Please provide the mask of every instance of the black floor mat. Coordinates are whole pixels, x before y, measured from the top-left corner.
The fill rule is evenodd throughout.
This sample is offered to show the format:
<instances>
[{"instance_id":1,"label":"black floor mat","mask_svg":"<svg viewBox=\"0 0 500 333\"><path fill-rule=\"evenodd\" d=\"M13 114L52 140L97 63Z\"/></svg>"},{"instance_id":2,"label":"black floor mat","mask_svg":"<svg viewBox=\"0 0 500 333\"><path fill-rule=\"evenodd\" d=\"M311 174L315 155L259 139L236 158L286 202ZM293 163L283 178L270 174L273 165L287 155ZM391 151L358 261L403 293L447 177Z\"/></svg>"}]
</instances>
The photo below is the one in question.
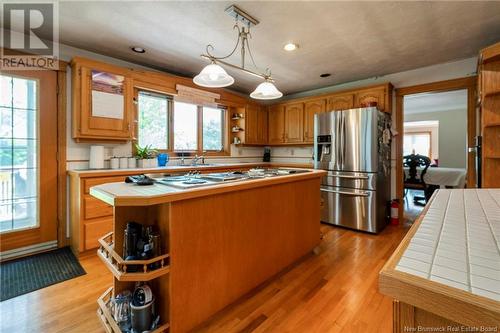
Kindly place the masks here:
<instances>
[{"instance_id":1,"label":"black floor mat","mask_svg":"<svg viewBox=\"0 0 500 333\"><path fill-rule=\"evenodd\" d=\"M59 249L11 261L0 264L0 301L2 301L21 295L70 279L87 274L71 251L69 247Z\"/></svg>"}]
</instances>

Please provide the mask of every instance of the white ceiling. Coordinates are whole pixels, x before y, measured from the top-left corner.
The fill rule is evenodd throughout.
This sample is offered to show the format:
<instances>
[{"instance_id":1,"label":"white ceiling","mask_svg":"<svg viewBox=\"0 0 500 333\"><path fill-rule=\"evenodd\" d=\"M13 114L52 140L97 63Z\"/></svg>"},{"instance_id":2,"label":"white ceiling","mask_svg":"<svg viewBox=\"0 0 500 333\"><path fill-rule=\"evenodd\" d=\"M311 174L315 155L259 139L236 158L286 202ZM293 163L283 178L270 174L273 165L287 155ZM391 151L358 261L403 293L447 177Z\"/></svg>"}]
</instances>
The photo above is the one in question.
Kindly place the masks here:
<instances>
[{"instance_id":1,"label":"white ceiling","mask_svg":"<svg viewBox=\"0 0 500 333\"><path fill-rule=\"evenodd\" d=\"M446 111L465 109L467 108L467 90L456 90L456 91L433 93L428 93L409 95L404 97L404 114L411 114Z\"/></svg>"},{"instance_id":2,"label":"white ceiling","mask_svg":"<svg viewBox=\"0 0 500 333\"><path fill-rule=\"evenodd\" d=\"M199 57L209 43L214 44L216 54L224 55L232 49L237 34L232 29L234 21L223 10L234 2L261 22L253 28L250 42L256 62L263 70L270 65L278 87L286 94L402 71L477 55L479 49L500 40L500 2L374 2L240 1L147 1L60 1L60 39L62 43L130 61L193 77L207 63ZM258 79L246 74L228 70L237 79L233 89L249 93L259 83ZM288 41L299 43L300 47L296 52L286 52L281 48ZM133 44L147 49L147 54L137 55L128 49ZM319 78L320 73L333 73L330 78ZM239 56L229 61L239 65Z\"/></svg>"}]
</instances>

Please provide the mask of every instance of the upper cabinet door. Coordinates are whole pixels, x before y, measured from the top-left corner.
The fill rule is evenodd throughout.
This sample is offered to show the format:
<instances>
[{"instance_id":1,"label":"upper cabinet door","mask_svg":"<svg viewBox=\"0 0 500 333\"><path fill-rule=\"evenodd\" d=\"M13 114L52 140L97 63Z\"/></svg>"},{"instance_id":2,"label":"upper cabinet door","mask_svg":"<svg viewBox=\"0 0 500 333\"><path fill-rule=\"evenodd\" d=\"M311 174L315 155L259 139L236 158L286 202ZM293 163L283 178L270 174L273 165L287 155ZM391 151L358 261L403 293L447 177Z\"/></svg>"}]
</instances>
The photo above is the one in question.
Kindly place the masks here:
<instances>
[{"instance_id":1,"label":"upper cabinet door","mask_svg":"<svg viewBox=\"0 0 500 333\"><path fill-rule=\"evenodd\" d=\"M351 93L349 94L345 94L335 95L331 97L328 98L327 112L328 111L334 111L352 109L354 106L354 95L355 94Z\"/></svg>"},{"instance_id":2,"label":"upper cabinet door","mask_svg":"<svg viewBox=\"0 0 500 333\"><path fill-rule=\"evenodd\" d=\"M97 141L125 141L133 139L133 86L132 79L121 73L109 71L108 69L93 68L75 65L73 68L73 113L74 121L73 136L76 140Z\"/></svg>"},{"instance_id":3,"label":"upper cabinet door","mask_svg":"<svg viewBox=\"0 0 500 333\"><path fill-rule=\"evenodd\" d=\"M256 145L263 145L267 144L268 130L268 114L266 106L262 106L250 104L246 106L245 115L245 144Z\"/></svg>"},{"instance_id":4,"label":"upper cabinet door","mask_svg":"<svg viewBox=\"0 0 500 333\"><path fill-rule=\"evenodd\" d=\"M268 140L269 144L273 144L282 143L285 141L285 114L283 105L274 105L269 108L268 117Z\"/></svg>"},{"instance_id":5,"label":"upper cabinet door","mask_svg":"<svg viewBox=\"0 0 500 333\"><path fill-rule=\"evenodd\" d=\"M267 144L268 138L268 114L267 107L265 106L261 106L259 111L257 114L257 122L258 126L257 131L257 138L259 143L262 144Z\"/></svg>"},{"instance_id":6,"label":"upper cabinet door","mask_svg":"<svg viewBox=\"0 0 500 333\"><path fill-rule=\"evenodd\" d=\"M355 107L365 107L370 105L370 103L377 103L378 110L385 111L386 105L386 101L385 97L387 92L387 87L380 87L376 88L363 90L358 91L355 96Z\"/></svg>"},{"instance_id":7,"label":"upper cabinet door","mask_svg":"<svg viewBox=\"0 0 500 333\"><path fill-rule=\"evenodd\" d=\"M314 115L325 112L326 108L326 99L322 99L318 100L310 101L304 103L304 142L309 142L307 143L313 142L314 138Z\"/></svg>"},{"instance_id":8,"label":"upper cabinet door","mask_svg":"<svg viewBox=\"0 0 500 333\"><path fill-rule=\"evenodd\" d=\"M285 142L290 143L299 143L303 142L303 135L304 103L297 103L285 106Z\"/></svg>"},{"instance_id":9,"label":"upper cabinet door","mask_svg":"<svg viewBox=\"0 0 500 333\"><path fill-rule=\"evenodd\" d=\"M258 121L258 114L260 111L260 106L248 104L246 108L245 117L245 144L259 144L258 131L259 126Z\"/></svg>"}]
</instances>

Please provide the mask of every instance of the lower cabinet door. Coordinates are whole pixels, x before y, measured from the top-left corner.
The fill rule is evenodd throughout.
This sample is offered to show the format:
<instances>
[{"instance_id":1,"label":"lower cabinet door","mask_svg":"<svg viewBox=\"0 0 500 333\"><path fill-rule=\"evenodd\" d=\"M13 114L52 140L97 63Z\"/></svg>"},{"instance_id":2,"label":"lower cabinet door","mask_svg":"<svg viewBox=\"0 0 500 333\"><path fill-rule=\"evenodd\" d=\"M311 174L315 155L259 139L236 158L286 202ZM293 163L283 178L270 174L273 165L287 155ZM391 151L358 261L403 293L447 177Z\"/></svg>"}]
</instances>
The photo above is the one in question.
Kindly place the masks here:
<instances>
[{"instance_id":1,"label":"lower cabinet door","mask_svg":"<svg viewBox=\"0 0 500 333\"><path fill-rule=\"evenodd\" d=\"M106 234L112 231L113 225L113 217L111 217L90 222L85 221L84 226L84 244L85 250L88 250L96 248L99 246L98 239L102 237Z\"/></svg>"}]
</instances>

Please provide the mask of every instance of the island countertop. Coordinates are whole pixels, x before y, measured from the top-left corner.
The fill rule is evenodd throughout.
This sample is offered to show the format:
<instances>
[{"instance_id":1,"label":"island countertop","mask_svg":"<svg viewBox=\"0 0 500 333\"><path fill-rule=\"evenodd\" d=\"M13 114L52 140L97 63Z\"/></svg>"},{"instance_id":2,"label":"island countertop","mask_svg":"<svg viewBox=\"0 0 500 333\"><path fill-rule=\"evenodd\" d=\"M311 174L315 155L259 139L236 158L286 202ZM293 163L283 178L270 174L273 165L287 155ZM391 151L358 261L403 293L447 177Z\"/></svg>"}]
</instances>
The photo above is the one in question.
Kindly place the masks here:
<instances>
[{"instance_id":1,"label":"island countertop","mask_svg":"<svg viewBox=\"0 0 500 333\"><path fill-rule=\"evenodd\" d=\"M393 297L404 305L394 312L396 332L404 331L408 326L422 326L422 318L426 318L424 326L453 326L457 324L473 327L492 327L496 330L500 329L500 189L455 189L437 191L407 235L380 273L380 289L382 293Z\"/></svg>"},{"instance_id":2,"label":"island countertop","mask_svg":"<svg viewBox=\"0 0 500 333\"><path fill-rule=\"evenodd\" d=\"M146 206L200 197L216 194L242 190L285 183L308 179L323 177L327 173L323 170L305 169L307 171L301 173L262 178L255 178L231 182L224 182L187 189L181 189L160 184L155 184L147 186L139 186L135 184L122 182L118 183L108 183L95 186L90 188L90 194L95 197L113 206Z\"/></svg>"},{"instance_id":3,"label":"island countertop","mask_svg":"<svg viewBox=\"0 0 500 333\"><path fill-rule=\"evenodd\" d=\"M226 162L224 163L213 163L192 165L188 164L182 165L168 165L163 167L145 168L106 169L76 169L67 171L68 175L72 176L76 176L80 178L95 177L116 176L133 174L154 173L178 173L187 172L193 170L197 170L201 172L205 172L224 169L240 169L260 167L268 167L266 168L277 167L304 168L309 169L313 167L312 163L295 163L261 162Z\"/></svg>"}]
</instances>

